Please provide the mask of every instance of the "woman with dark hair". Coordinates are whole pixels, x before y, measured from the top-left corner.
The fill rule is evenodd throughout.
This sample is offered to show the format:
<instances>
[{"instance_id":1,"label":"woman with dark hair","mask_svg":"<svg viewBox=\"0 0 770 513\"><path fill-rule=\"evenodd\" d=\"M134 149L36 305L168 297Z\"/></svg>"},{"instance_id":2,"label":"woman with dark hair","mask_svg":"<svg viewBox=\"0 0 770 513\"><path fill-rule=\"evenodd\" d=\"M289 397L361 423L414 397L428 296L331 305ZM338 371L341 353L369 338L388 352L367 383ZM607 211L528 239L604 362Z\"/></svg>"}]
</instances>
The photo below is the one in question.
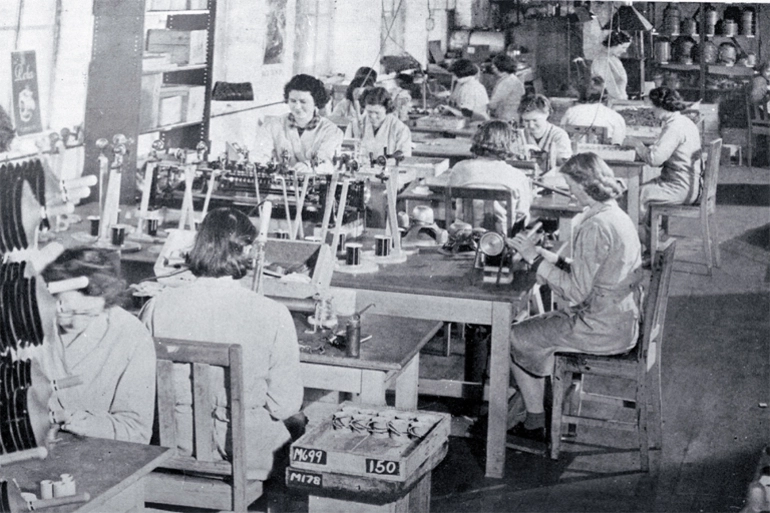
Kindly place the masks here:
<instances>
[{"instance_id":1,"label":"woman with dark hair","mask_svg":"<svg viewBox=\"0 0 770 513\"><path fill-rule=\"evenodd\" d=\"M473 62L467 59L459 59L450 66L449 71L455 76L456 82L453 90L449 98L449 104L462 110L465 115L482 119L490 119L487 113L489 101L487 92L483 85L479 82L478 77L479 69Z\"/></svg>"},{"instance_id":2,"label":"woman with dark hair","mask_svg":"<svg viewBox=\"0 0 770 513\"><path fill-rule=\"evenodd\" d=\"M525 131L526 142L533 149L545 153L544 166L546 172L565 161L572 155L571 141L567 132L547 121L552 111L551 102L543 95L536 94L534 95L526 95L519 106L520 119Z\"/></svg>"},{"instance_id":3,"label":"woman with dark hair","mask_svg":"<svg viewBox=\"0 0 770 513\"><path fill-rule=\"evenodd\" d=\"M371 80L373 84L377 81L378 73L373 68L365 66L360 66L356 71L353 78L363 78L367 80Z\"/></svg>"},{"instance_id":4,"label":"woman with dark hair","mask_svg":"<svg viewBox=\"0 0 770 513\"><path fill-rule=\"evenodd\" d=\"M473 136L471 151L476 158L459 162L452 169L449 178L449 186L473 186L498 187L510 190L517 203L512 208L516 218L523 216L528 218L532 197L530 181L522 171L511 166L504 161L510 156L511 146L515 133L508 123L502 121L494 120L483 123ZM468 214L462 217L474 226L478 226L506 234L517 219L507 220L507 210L498 202L486 202L482 200L473 200L473 220Z\"/></svg>"},{"instance_id":5,"label":"woman with dark hair","mask_svg":"<svg viewBox=\"0 0 770 513\"><path fill-rule=\"evenodd\" d=\"M62 429L79 435L143 443L149 443L152 430L155 399L155 350L152 338L140 321L121 307L126 291L126 283L121 279L118 254L113 251L91 248L77 248L66 250L43 271L42 276L48 282L85 276L90 281L85 289L63 292L55 296L58 301L56 316L58 335L46 343L48 360L44 366L50 379L57 379L71 375L80 377L84 383L80 386L57 391L52 398L51 410L64 410Z\"/></svg>"},{"instance_id":6,"label":"woman with dark hair","mask_svg":"<svg viewBox=\"0 0 770 513\"><path fill-rule=\"evenodd\" d=\"M369 88L374 87L375 81L371 76L360 76L353 79L346 90L345 98L336 105L331 113L334 118L346 119L350 122L360 122L361 116L360 96Z\"/></svg>"},{"instance_id":7,"label":"woman with dark hair","mask_svg":"<svg viewBox=\"0 0 770 513\"><path fill-rule=\"evenodd\" d=\"M698 200L701 184L701 137L698 129L691 119L680 113L688 107L675 90L664 86L651 90L649 96L655 117L662 121L662 132L654 143L648 147L639 140L632 140L639 158L651 166L663 166L659 177L642 185L640 192L639 214L643 224L641 230L647 250L649 250L649 238L650 222L648 210L650 204L692 204Z\"/></svg>"},{"instance_id":8,"label":"woman with dark hair","mask_svg":"<svg viewBox=\"0 0 770 513\"><path fill-rule=\"evenodd\" d=\"M624 100L629 99L626 90L628 80L626 71L620 59L626 52L631 44L631 37L627 32L621 30L611 32L603 42L603 45L607 50L602 49L592 63L591 68L591 76L600 76L604 79L605 85L609 98L616 100Z\"/></svg>"},{"instance_id":9,"label":"woman with dark hair","mask_svg":"<svg viewBox=\"0 0 770 513\"><path fill-rule=\"evenodd\" d=\"M298 412L301 406L303 394L299 363L299 349L293 320L287 308L279 303L259 295L238 281L245 276L250 266L249 252L258 232L246 215L232 208L218 208L210 212L203 220L188 258L189 267L196 279L181 286L167 288L147 303L140 316L154 336L229 344L236 343L243 347L244 367L244 395L246 399L247 458L249 478L264 479L271 471L275 453L291 439L283 421ZM175 371L176 398L185 397L189 400L177 405L176 439L180 453L189 454L193 448L190 375L188 366L179 365ZM228 457L228 406L223 373L215 376L218 391L213 399L212 423L214 427L217 454L224 459Z\"/></svg>"},{"instance_id":10,"label":"woman with dark hair","mask_svg":"<svg viewBox=\"0 0 770 513\"><path fill-rule=\"evenodd\" d=\"M280 116L267 116L257 129L256 143L252 156L253 160L264 162L273 158L281 160L286 153L289 165L293 166L298 163L309 163L313 158L319 162L330 161L340 147L343 135L341 130L331 121L319 115L319 111L328 103L328 95L324 85L321 81L309 75L301 74L295 76L284 86L284 98L291 112Z\"/></svg>"},{"instance_id":11,"label":"woman with dark hair","mask_svg":"<svg viewBox=\"0 0 770 513\"><path fill-rule=\"evenodd\" d=\"M631 219L616 203L616 198L624 191L603 159L592 153L582 153L571 157L561 168L571 192L578 202L587 208L575 234L573 257L571 262L534 244L524 236L518 234L511 242L512 247L536 270L538 281L547 284L560 299L560 304L575 305L566 310L555 311L514 325L511 339L512 371L526 409L526 419L512 429L514 435L545 441L544 378L552 372L555 352L577 352L605 355L624 353L636 344L640 311L641 254L640 243ZM523 411L510 411L508 419L521 420Z\"/></svg>"},{"instance_id":12,"label":"woman with dark hair","mask_svg":"<svg viewBox=\"0 0 770 513\"><path fill-rule=\"evenodd\" d=\"M491 72L499 78L494 87L489 103L489 109L491 117L505 121L512 122L510 121L518 122L519 117L518 110L522 97L526 94L524 85L515 74L517 67L517 62L512 58L505 54L501 53L494 57L491 64Z\"/></svg>"},{"instance_id":13,"label":"woman with dark hair","mask_svg":"<svg viewBox=\"0 0 770 513\"><path fill-rule=\"evenodd\" d=\"M388 156L400 153L401 156L412 156L412 142L410 129L395 116L393 102L387 90L381 87L375 87L364 92L361 98L361 103L364 110L364 116L361 123L349 123L346 132L346 137L360 139L359 152L366 156L371 154L375 157L382 155L385 150Z\"/></svg>"},{"instance_id":14,"label":"woman with dark hair","mask_svg":"<svg viewBox=\"0 0 770 513\"><path fill-rule=\"evenodd\" d=\"M580 92L580 104L568 108L561 120L560 125L563 127L571 125L573 126L588 127L594 126L607 128L607 135L613 144L622 145L626 135L626 124L624 118L617 112L607 107L603 103L607 97L605 93L604 80L598 76L593 76Z\"/></svg>"}]
</instances>

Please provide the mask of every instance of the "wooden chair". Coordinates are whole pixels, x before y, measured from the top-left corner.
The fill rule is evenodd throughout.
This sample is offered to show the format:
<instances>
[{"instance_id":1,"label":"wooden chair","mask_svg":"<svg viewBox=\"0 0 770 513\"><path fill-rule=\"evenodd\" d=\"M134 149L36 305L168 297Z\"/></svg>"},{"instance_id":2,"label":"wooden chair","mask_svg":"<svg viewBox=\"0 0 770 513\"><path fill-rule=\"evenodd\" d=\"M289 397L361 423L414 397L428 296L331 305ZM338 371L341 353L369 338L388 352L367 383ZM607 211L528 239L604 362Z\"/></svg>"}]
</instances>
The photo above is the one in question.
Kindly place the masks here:
<instances>
[{"instance_id":1,"label":"wooden chair","mask_svg":"<svg viewBox=\"0 0 770 513\"><path fill-rule=\"evenodd\" d=\"M243 394L243 365L242 348L238 345L166 339L156 339L157 363L157 391L160 444L167 447L176 448L174 364L187 364L191 366L193 402L194 456L178 455L161 467L181 472L154 472L148 476L146 502L233 511L243 511L263 493L263 480L247 480L245 416ZM232 451L230 461L222 461L215 452L213 427L213 394L210 388L210 376L216 367L224 369L226 390L228 394Z\"/></svg>"},{"instance_id":2,"label":"wooden chair","mask_svg":"<svg viewBox=\"0 0 770 513\"><path fill-rule=\"evenodd\" d=\"M752 162L754 142L754 135L761 135L770 136L770 115L765 107L755 104L751 101L750 86L746 94L746 100L748 127L748 146L747 159L749 167L752 167Z\"/></svg>"},{"instance_id":3,"label":"wooden chair","mask_svg":"<svg viewBox=\"0 0 770 513\"><path fill-rule=\"evenodd\" d=\"M512 224L514 217L514 206L516 202L512 191L506 188L480 185L456 186L446 186L444 190L445 210L445 217L447 224L450 224L454 218L453 205L454 199L458 199L463 200L463 214L467 217L469 212L473 213L472 200L497 201L505 204L507 220L509 224ZM510 236L510 226L508 232L503 235Z\"/></svg>"},{"instance_id":4,"label":"wooden chair","mask_svg":"<svg viewBox=\"0 0 770 513\"><path fill-rule=\"evenodd\" d=\"M669 217L699 218L701 227L701 237L706 260L708 275L712 275L712 266L720 267L721 263L718 234L716 220L716 195L722 143L722 139L717 139L709 143L701 194L700 203L696 205L650 205L651 231L651 254L655 254L659 243L661 228L661 221L667 226Z\"/></svg>"},{"instance_id":5,"label":"wooden chair","mask_svg":"<svg viewBox=\"0 0 770 513\"><path fill-rule=\"evenodd\" d=\"M638 342L632 350L622 355L602 356L579 353L557 353L552 380L553 400L550 441L550 454L552 459L558 459L562 438L562 430L565 425L585 425L613 429L637 431L640 451L641 470L649 471L649 449L661 448L662 430L661 353L669 287L675 252L675 242L672 238L666 245L665 249L656 255L651 277L644 301L643 315ZM635 382L634 393L629 397L590 393L585 390L582 379L587 376L600 376L607 378ZM634 421L620 421L613 418L598 418L598 413L587 414L581 410L583 401L623 406L633 405L635 416ZM565 401L565 392L570 387L573 396ZM572 382L579 373L580 379Z\"/></svg>"},{"instance_id":6,"label":"wooden chair","mask_svg":"<svg viewBox=\"0 0 770 513\"><path fill-rule=\"evenodd\" d=\"M603 126L566 125L562 127L569 135L570 139L575 143L606 144L610 144L611 142L608 133L608 127Z\"/></svg>"}]
</instances>

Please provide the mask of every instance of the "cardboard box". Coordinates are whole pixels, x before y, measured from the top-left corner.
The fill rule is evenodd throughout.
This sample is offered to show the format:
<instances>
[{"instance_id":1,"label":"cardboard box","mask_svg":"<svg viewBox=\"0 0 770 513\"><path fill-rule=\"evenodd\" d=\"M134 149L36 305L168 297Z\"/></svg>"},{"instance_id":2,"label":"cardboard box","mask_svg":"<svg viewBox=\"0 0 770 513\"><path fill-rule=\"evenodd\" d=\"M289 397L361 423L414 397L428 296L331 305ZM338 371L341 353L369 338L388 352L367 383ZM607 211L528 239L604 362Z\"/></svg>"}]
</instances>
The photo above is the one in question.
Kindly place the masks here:
<instances>
[{"instance_id":1,"label":"cardboard box","mask_svg":"<svg viewBox=\"0 0 770 513\"><path fill-rule=\"evenodd\" d=\"M171 86L169 87L161 87L159 95L159 126L164 126L179 123L186 121L187 105L189 93L189 87L185 86Z\"/></svg>"},{"instance_id":2,"label":"cardboard box","mask_svg":"<svg viewBox=\"0 0 770 513\"><path fill-rule=\"evenodd\" d=\"M147 45L146 50L150 52L170 53L170 62L176 64L205 64L207 56L207 39L208 35L206 30L183 31L181 30L149 29L147 37Z\"/></svg>"},{"instance_id":3,"label":"cardboard box","mask_svg":"<svg viewBox=\"0 0 770 513\"><path fill-rule=\"evenodd\" d=\"M149 0L147 4L147 11L157 11L170 10L171 0Z\"/></svg>"},{"instance_id":4,"label":"cardboard box","mask_svg":"<svg viewBox=\"0 0 770 513\"><path fill-rule=\"evenodd\" d=\"M205 96L206 90L205 86L190 86L188 92L188 97L186 115L186 121L198 121L203 119L205 103Z\"/></svg>"},{"instance_id":5,"label":"cardboard box","mask_svg":"<svg viewBox=\"0 0 770 513\"><path fill-rule=\"evenodd\" d=\"M141 86L140 105L139 128L139 132L146 132L158 126L159 120L159 99L162 86L162 73L154 73L150 74L142 75Z\"/></svg>"}]
</instances>

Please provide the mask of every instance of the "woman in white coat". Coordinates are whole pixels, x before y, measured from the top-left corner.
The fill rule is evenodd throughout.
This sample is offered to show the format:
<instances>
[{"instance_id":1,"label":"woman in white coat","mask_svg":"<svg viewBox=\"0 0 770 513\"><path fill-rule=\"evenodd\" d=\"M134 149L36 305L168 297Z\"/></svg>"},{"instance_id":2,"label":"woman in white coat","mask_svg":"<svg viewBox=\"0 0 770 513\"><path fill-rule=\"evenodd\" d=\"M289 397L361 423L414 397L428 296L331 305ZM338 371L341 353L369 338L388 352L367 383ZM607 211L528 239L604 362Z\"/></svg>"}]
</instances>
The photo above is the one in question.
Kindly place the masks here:
<instances>
[{"instance_id":1,"label":"woman in white coat","mask_svg":"<svg viewBox=\"0 0 770 513\"><path fill-rule=\"evenodd\" d=\"M284 86L284 98L289 107L290 112L280 116L267 116L257 129L256 142L252 155L252 161L265 162L272 158L283 159L286 155L289 165L294 166L298 163L309 163L314 160L318 162L330 161L342 144L343 133L332 121L320 116L319 111L328 103L328 95L322 82L311 75L300 74L295 76Z\"/></svg>"},{"instance_id":2,"label":"woman in white coat","mask_svg":"<svg viewBox=\"0 0 770 513\"><path fill-rule=\"evenodd\" d=\"M607 93L609 98L615 100L624 100L629 99L626 90L628 80L626 71L620 59L627 51L631 44L631 37L626 31L612 31L603 43L605 48L600 53L593 61L591 67L591 76L601 76L604 80Z\"/></svg>"},{"instance_id":3,"label":"woman in white coat","mask_svg":"<svg viewBox=\"0 0 770 513\"><path fill-rule=\"evenodd\" d=\"M346 137L360 139L359 153L365 156L371 155L376 158L384 153L391 155L412 156L412 141L410 129L394 115L394 105L391 97L387 90L381 87L375 87L364 92L360 100L364 110L364 116L361 124L351 123L346 130Z\"/></svg>"}]
</instances>

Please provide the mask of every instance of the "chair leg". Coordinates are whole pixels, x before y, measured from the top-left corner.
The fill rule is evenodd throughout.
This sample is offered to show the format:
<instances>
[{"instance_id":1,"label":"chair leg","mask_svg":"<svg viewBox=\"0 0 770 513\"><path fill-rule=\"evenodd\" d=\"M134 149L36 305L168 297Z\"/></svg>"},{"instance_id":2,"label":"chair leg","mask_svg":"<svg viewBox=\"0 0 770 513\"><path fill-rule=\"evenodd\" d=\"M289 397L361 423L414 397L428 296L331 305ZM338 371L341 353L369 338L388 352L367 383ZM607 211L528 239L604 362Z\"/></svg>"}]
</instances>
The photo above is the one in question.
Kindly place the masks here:
<instances>
[{"instance_id":1,"label":"chair leg","mask_svg":"<svg viewBox=\"0 0 770 513\"><path fill-rule=\"evenodd\" d=\"M650 217L651 221L650 231L650 245L649 249L652 259L656 255L659 243L660 231L660 224L662 216L658 215L654 207L651 207Z\"/></svg>"},{"instance_id":2,"label":"chair leg","mask_svg":"<svg viewBox=\"0 0 770 513\"><path fill-rule=\"evenodd\" d=\"M551 379L552 383L552 394L553 400L551 420L550 439L550 458L556 460L559 456L561 439L562 423L562 417L565 386L565 366L562 359L557 356L555 360L554 371Z\"/></svg>"},{"instance_id":3,"label":"chair leg","mask_svg":"<svg viewBox=\"0 0 770 513\"><path fill-rule=\"evenodd\" d=\"M712 236L712 247L715 267L720 268L721 266L721 257L719 244L720 238L719 240L718 230L715 212L708 215L708 221L710 225L710 229Z\"/></svg>"},{"instance_id":4,"label":"chair leg","mask_svg":"<svg viewBox=\"0 0 770 513\"><path fill-rule=\"evenodd\" d=\"M451 335L452 327L452 322L445 322L444 325L445 344L444 345L444 356L447 357L451 355L451 343L452 339Z\"/></svg>"},{"instance_id":5,"label":"chair leg","mask_svg":"<svg viewBox=\"0 0 770 513\"><path fill-rule=\"evenodd\" d=\"M569 380L570 385L566 395L568 399L567 409L568 415L581 416L584 390L583 374L575 373L568 373L567 377ZM566 437L573 439L577 437L577 424L571 423L568 426Z\"/></svg>"},{"instance_id":6,"label":"chair leg","mask_svg":"<svg viewBox=\"0 0 770 513\"><path fill-rule=\"evenodd\" d=\"M649 414L650 432L650 449L662 449L662 395L661 372L661 367L658 361L652 370L648 372L649 382L647 393L649 400L651 409Z\"/></svg>"},{"instance_id":7,"label":"chair leg","mask_svg":"<svg viewBox=\"0 0 770 513\"><path fill-rule=\"evenodd\" d=\"M640 454L640 465L643 472L649 472L649 451L648 412L648 397L646 384L644 379L640 379L637 385L636 401L637 425L638 430Z\"/></svg>"},{"instance_id":8,"label":"chair leg","mask_svg":"<svg viewBox=\"0 0 770 513\"><path fill-rule=\"evenodd\" d=\"M708 214L701 214L701 231L704 254L706 259L707 273L710 277L712 274L713 264L712 245L710 229L709 227Z\"/></svg>"}]
</instances>

